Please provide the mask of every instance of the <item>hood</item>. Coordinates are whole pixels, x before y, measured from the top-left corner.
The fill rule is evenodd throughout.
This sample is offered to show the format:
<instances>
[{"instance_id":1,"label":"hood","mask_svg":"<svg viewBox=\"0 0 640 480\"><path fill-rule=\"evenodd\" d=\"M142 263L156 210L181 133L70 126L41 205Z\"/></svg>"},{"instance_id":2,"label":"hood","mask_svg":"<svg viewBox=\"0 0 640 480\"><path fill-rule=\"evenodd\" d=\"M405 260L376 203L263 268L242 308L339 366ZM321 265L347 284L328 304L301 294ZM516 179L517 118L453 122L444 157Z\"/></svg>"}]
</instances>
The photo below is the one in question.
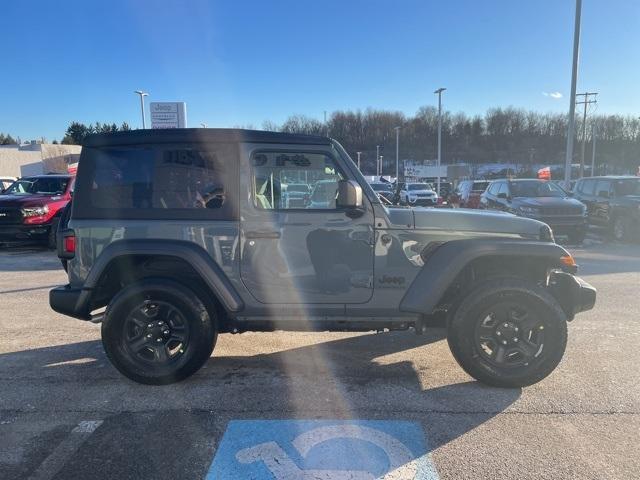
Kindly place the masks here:
<instances>
[{"instance_id":1,"label":"hood","mask_svg":"<svg viewBox=\"0 0 640 480\"><path fill-rule=\"evenodd\" d=\"M39 195L35 194L33 195L29 194L23 195L8 195L4 194L0 196L0 208L3 207L7 208L16 207L18 208L34 206L42 206L50 203L54 201L58 201L63 199L63 196L59 195Z\"/></svg>"},{"instance_id":2,"label":"hood","mask_svg":"<svg viewBox=\"0 0 640 480\"><path fill-rule=\"evenodd\" d=\"M621 198L628 201L632 203L640 203L640 195L626 195L621 197L619 198Z\"/></svg>"},{"instance_id":3,"label":"hood","mask_svg":"<svg viewBox=\"0 0 640 480\"><path fill-rule=\"evenodd\" d=\"M538 221L513 215L508 213L493 211L489 212L484 210L458 209L412 208L415 229L434 230L447 230L493 234L522 235L534 238L539 238L541 230L546 224Z\"/></svg>"},{"instance_id":4,"label":"hood","mask_svg":"<svg viewBox=\"0 0 640 480\"><path fill-rule=\"evenodd\" d=\"M548 207L552 208L563 207L575 207L582 208L582 203L576 199L565 197L514 197L512 200L512 206L524 206L537 208Z\"/></svg>"}]
</instances>

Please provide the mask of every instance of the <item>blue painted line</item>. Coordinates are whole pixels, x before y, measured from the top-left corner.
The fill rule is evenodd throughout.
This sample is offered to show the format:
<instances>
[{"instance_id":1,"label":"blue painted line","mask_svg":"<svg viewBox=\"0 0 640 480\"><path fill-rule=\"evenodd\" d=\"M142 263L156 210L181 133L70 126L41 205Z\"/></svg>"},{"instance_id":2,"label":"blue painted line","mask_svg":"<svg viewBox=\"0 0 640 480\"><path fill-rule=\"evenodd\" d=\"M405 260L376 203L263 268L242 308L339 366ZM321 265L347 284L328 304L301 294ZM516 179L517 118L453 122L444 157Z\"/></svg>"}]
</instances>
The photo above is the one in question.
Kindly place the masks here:
<instances>
[{"instance_id":1,"label":"blue painted line","mask_svg":"<svg viewBox=\"0 0 640 480\"><path fill-rule=\"evenodd\" d=\"M326 420L234 420L229 423L218 448L207 475L206 480L227 480L246 479L305 480L309 479L336 480L346 479L365 480L380 478L427 480L438 480L439 476L431 458L430 451L420 424L416 422L404 421Z\"/></svg>"}]
</instances>

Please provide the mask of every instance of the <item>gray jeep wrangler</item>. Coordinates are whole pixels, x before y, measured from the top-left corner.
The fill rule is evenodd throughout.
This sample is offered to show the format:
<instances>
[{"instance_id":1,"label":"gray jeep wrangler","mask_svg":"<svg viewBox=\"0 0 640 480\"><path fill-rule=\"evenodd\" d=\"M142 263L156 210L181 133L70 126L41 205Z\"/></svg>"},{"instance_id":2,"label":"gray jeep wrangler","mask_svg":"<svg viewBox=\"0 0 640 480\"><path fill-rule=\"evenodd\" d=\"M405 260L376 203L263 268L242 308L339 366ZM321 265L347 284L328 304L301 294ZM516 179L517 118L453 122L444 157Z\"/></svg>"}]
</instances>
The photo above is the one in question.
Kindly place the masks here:
<instances>
[{"instance_id":1,"label":"gray jeep wrangler","mask_svg":"<svg viewBox=\"0 0 640 480\"><path fill-rule=\"evenodd\" d=\"M548 375L560 361L567 342L567 323L577 313L594 307L596 290L576 276L576 263L567 251L555 243L550 228L542 222L501 213L384 206L340 144L326 137L215 128L121 132L87 137L82 151L70 220L60 225L57 254L67 262L69 284L50 291L50 306L56 311L82 320L102 321L102 340L107 355L117 369L132 380L150 385L177 382L196 372L211 355L218 333L284 330L380 331L414 329L417 334L446 320L448 342L453 355L467 373L489 385L508 387L531 385Z\"/></svg>"}]
</instances>

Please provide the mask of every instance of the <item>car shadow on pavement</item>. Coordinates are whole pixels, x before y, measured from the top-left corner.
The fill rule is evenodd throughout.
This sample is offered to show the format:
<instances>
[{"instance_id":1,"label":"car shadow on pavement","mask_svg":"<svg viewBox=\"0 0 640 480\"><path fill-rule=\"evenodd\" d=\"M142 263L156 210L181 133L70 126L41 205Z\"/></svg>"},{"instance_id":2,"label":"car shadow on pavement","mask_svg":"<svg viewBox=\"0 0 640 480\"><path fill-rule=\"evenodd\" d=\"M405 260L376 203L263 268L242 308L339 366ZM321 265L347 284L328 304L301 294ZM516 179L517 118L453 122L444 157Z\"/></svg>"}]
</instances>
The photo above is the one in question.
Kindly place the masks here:
<instances>
[{"instance_id":1,"label":"car shadow on pavement","mask_svg":"<svg viewBox=\"0 0 640 480\"><path fill-rule=\"evenodd\" d=\"M126 412L135 412L143 398L147 414L155 410L160 417L169 410L213 414L218 423L241 418L286 419L298 418L411 420L420 422L425 430L430 451L448 443L503 412L521 396L521 389L501 389L488 387L473 381L444 384L449 380L441 362L450 370L452 362L428 351L418 359L419 365L406 355L409 350L425 349L444 338L445 329L434 329L421 336L405 332L357 335L299 347L249 355L213 356L197 374L182 383L159 387L139 385L121 376L109 365L99 340L0 354L0 375L7 389L24 389L22 395L26 398L33 383L59 384L66 394L58 400L45 398L40 406L32 401L33 409L42 413L59 408L74 408L73 404L96 405L115 395L120 406L114 411L110 404L108 416L115 421ZM127 424L117 428L122 436L128 435ZM204 395L207 399L206 407L199 403Z\"/></svg>"},{"instance_id":2,"label":"car shadow on pavement","mask_svg":"<svg viewBox=\"0 0 640 480\"><path fill-rule=\"evenodd\" d=\"M56 252L40 246L6 246L0 245L0 272L44 271L63 270L61 263L57 256Z\"/></svg>"}]
</instances>

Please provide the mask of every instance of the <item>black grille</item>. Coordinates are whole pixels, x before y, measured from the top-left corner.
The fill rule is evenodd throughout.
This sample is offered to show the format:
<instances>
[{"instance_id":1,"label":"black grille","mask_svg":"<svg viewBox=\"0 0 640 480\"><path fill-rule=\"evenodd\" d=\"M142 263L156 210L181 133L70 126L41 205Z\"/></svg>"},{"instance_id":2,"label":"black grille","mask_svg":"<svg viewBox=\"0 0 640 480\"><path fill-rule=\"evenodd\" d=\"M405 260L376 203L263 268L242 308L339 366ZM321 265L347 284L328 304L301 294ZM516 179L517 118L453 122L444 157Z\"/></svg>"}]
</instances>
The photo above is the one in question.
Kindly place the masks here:
<instances>
[{"instance_id":1,"label":"black grille","mask_svg":"<svg viewBox=\"0 0 640 480\"><path fill-rule=\"evenodd\" d=\"M22 216L19 208L6 208L0 207L0 225L5 224L14 224L21 223L22 219Z\"/></svg>"},{"instance_id":2,"label":"black grille","mask_svg":"<svg viewBox=\"0 0 640 480\"><path fill-rule=\"evenodd\" d=\"M546 216L565 216L582 215L582 209L573 207L546 207L541 210L541 213Z\"/></svg>"}]
</instances>

